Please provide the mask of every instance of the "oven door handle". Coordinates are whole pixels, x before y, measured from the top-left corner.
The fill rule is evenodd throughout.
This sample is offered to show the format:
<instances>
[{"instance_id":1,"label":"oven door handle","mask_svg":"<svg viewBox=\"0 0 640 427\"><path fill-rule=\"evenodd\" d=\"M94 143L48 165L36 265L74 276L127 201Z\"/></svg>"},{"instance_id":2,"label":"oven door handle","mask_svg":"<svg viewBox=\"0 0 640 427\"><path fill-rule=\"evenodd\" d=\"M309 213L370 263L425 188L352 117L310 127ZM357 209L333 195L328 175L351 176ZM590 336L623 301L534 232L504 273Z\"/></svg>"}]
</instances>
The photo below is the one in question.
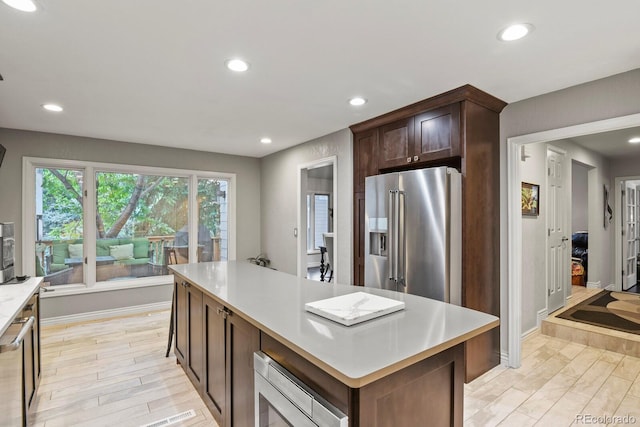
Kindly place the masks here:
<instances>
[{"instance_id":1,"label":"oven door handle","mask_svg":"<svg viewBox=\"0 0 640 427\"><path fill-rule=\"evenodd\" d=\"M13 322L15 324L23 323L22 328L11 343L0 346L0 353L3 353L17 350L20 348L25 337L33 327L35 320L35 316L30 317Z\"/></svg>"}]
</instances>

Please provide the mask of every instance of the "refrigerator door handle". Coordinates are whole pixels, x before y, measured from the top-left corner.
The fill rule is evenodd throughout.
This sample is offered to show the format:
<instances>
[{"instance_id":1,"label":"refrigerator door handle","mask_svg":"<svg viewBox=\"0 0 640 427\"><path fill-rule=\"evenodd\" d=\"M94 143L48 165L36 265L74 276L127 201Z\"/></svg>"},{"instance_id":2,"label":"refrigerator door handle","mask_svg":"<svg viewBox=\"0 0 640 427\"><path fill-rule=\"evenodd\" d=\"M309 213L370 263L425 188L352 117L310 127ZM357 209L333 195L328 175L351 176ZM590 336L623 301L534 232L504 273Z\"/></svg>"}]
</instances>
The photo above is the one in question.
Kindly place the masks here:
<instances>
[{"instance_id":1,"label":"refrigerator door handle","mask_svg":"<svg viewBox=\"0 0 640 427\"><path fill-rule=\"evenodd\" d=\"M396 278L398 283L404 286L406 286L404 274L405 272L406 252L405 231L405 199L406 195L404 191L398 191L397 196L397 206L396 210L397 216L397 234L398 236L396 248Z\"/></svg>"},{"instance_id":2,"label":"refrigerator door handle","mask_svg":"<svg viewBox=\"0 0 640 427\"><path fill-rule=\"evenodd\" d=\"M396 251L395 245L396 243L396 239L394 235L395 212L394 209L395 205L394 204L395 195L394 190L390 190L389 192L387 209L388 207L388 246L389 276L389 280L395 281L394 268L394 259Z\"/></svg>"},{"instance_id":3,"label":"refrigerator door handle","mask_svg":"<svg viewBox=\"0 0 640 427\"><path fill-rule=\"evenodd\" d=\"M393 240L394 238L393 247L393 282L397 285L399 278L399 266L400 247L399 212L399 190L393 190L394 197L392 210L393 212Z\"/></svg>"}]
</instances>

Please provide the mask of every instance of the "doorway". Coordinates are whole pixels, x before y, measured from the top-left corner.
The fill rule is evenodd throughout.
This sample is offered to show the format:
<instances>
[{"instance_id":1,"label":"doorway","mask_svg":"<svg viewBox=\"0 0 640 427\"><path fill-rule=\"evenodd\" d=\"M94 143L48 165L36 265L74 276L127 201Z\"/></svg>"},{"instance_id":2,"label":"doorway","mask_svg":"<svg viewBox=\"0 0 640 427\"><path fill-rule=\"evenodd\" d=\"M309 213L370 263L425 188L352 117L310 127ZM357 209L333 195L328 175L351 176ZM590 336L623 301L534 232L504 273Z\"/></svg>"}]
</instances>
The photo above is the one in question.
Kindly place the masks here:
<instances>
[{"instance_id":1,"label":"doorway","mask_svg":"<svg viewBox=\"0 0 640 427\"><path fill-rule=\"evenodd\" d=\"M627 291L638 292L640 286L638 286L638 268L640 248L640 178L636 177L626 177L624 178L616 178L616 206L618 206L619 212L616 216L616 246L617 264L620 268L620 279L615 281L620 283L620 289Z\"/></svg>"},{"instance_id":2,"label":"doorway","mask_svg":"<svg viewBox=\"0 0 640 427\"><path fill-rule=\"evenodd\" d=\"M507 240L503 255L507 258L507 273L506 282L509 286L503 288L503 295L508 307L507 322L507 341L506 345L507 353L507 365L511 367L519 367L520 363L523 313L523 292L527 290L523 288L523 221L521 209L521 165L526 156L523 152L524 148L530 144L555 141L585 135L634 127L640 125L640 114L631 115L560 128L519 136L507 138L507 163L506 168L507 202ZM602 196L600 195L591 202L602 205Z\"/></svg>"},{"instance_id":3,"label":"doorway","mask_svg":"<svg viewBox=\"0 0 640 427\"><path fill-rule=\"evenodd\" d=\"M297 235L298 239L297 258L297 276L319 281L333 281L337 271L337 257L335 256L337 245L336 225L335 220L337 216L337 164L335 156L300 165L298 176L298 220Z\"/></svg>"},{"instance_id":4,"label":"doorway","mask_svg":"<svg viewBox=\"0 0 640 427\"><path fill-rule=\"evenodd\" d=\"M589 188L590 178L590 174L595 171L595 167L572 159L571 164L571 229L571 275L572 285L586 287L589 279L588 259L589 249L589 225L591 218L589 206L591 205L590 193L597 191ZM572 286L567 289L571 293L574 288ZM568 298L574 296L570 294Z\"/></svg>"}]
</instances>

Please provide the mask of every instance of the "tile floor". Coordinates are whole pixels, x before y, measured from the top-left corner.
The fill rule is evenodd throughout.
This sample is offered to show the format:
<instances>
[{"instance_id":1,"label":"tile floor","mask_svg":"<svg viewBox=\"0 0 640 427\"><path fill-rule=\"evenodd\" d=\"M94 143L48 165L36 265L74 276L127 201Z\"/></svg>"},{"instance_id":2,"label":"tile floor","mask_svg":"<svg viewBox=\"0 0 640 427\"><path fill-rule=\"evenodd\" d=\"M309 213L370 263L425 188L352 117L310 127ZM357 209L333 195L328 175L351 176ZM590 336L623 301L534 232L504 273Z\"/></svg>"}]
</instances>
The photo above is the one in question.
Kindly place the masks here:
<instances>
[{"instance_id":1,"label":"tile floor","mask_svg":"<svg viewBox=\"0 0 640 427\"><path fill-rule=\"evenodd\" d=\"M215 422L172 355L165 359L169 311L61 326L46 326L42 328L42 358L44 369L33 418L30 425L40 427L69 426L141 426L194 408L197 416L174 426L216 426ZM464 426L551 426L587 425L587 416L630 416L640 426L640 358L544 335L537 331L523 341L521 368L513 369L498 366L465 387ZM634 425L633 423L613 422L588 425Z\"/></svg>"},{"instance_id":2,"label":"tile floor","mask_svg":"<svg viewBox=\"0 0 640 427\"><path fill-rule=\"evenodd\" d=\"M522 366L516 370L499 366L465 386L465 426L543 426L548 427L580 425L640 425L640 359L636 353L626 354L624 350L634 345L620 345L625 339L633 343L640 341L640 337L556 318L552 315L543 322L543 331L561 336L549 336L537 331L526 338L522 346ZM567 308L591 296L601 290L574 286Z\"/></svg>"},{"instance_id":3,"label":"tile floor","mask_svg":"<svg viewBox=\"0 0 640 427\"><path fill-rule=\"evenodd\" d=\"M169 319L169 310L140 315L59 326L44 326L41 333L43 374L39 389L34 413L29 425L39 427L98 426L142 426L194 408L196 416L174 426L217 426L211 415L173 356L165 358Z\"/></svg>"}]
</instances>

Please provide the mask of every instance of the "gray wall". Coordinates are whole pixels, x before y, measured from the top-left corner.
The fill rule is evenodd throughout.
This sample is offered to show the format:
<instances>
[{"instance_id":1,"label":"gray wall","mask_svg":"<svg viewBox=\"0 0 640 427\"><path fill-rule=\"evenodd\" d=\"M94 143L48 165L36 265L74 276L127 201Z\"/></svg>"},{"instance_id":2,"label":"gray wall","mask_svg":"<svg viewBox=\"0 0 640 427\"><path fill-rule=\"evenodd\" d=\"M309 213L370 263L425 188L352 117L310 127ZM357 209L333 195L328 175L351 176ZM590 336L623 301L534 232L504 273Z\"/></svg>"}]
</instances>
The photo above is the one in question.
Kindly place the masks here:
<instances>
[{"instance_id":1,"label":"gray wall","mask_svg":"<svg viewBox=\"0 0 640 427\"><path fill-rule=\"evenodd\" d=\"M553 129L633 114L640 113L640 68L628 72L521 101L508 105L501 114L501 239L501 318L502 351L507 351L508 312L509 314L508 298L510 286L507 273L509 255L507 240L508 236L507 221L507 138ZM522 313L523 318L531 315L536 313Z\"/></svg>"},{"instance_id":2,"label":"gray wall","mask_svg":"<svg viewBox=\"0 0 640 427\"><path fill-rule=\"evenodd\" d=\"M589 216L588 203L588 169L586 166L576 162L571 163L571 175L572 179L571 194L571 228L572 233L579 231L584 231L588 230L588 220Z\"/></svg>"},{"instance_id":3,"label":"gray wall","mask_svg":"<svg viewBox=\"0 0 640 427\"><path fill-rule=\"evenodd\" d=\"M337 156L337 186L338 190L333 201L337 203L337 211L334 215L335 235L337 242L337 253L338 269L336 282L350 285L352 277L352 191L353 187L352 136L348 128L262 158L261 167L262 200L261 204L262 220L261 226L262 234L262 248L271 260L274 268L292 274L297 274L297 239L292 232L297 225L297 212L298 206L297 193L298 169L300 165L331 156Z\"/></svg>"},{"instance_id":4,"label":"gray wall","mask_svg":"<svg viewBox=\"0 0 640 427\"><path fill-rule=\"evenodd\" d=\"M22 193L22 156L91 161L233 173L237 173L236 206L237 259L242 259L256 255L260 250L260 159L180 149L46 133L5 129L0 129L0 142L7 150L0 172L0 220L16 223L16 262L21 273ZM107 292L90 296L96 300L90 309L102 310L156 302L170 299L170 293L160 287L147 287L125 292ZM84 297L76 296L49 298L43 300L43 313L45 317L73 314L89 311L81 301ZM139 296L134 299L129 295L133 292Z\"/></svg>"},{"instance_id":5,"label":"gray wall","mask_svg":"<svg viewBox=\"0 0 640 427\"><path fill-rule=\"evenodd\" d=\"M611 180L612 186L615 181L615 177L633 177L640 176L640 154L636 156L628 156L620 158L615 158L610 160L611 164ZM638 102L640 103L640 99Z\"/></svg>"}]
</instances>

